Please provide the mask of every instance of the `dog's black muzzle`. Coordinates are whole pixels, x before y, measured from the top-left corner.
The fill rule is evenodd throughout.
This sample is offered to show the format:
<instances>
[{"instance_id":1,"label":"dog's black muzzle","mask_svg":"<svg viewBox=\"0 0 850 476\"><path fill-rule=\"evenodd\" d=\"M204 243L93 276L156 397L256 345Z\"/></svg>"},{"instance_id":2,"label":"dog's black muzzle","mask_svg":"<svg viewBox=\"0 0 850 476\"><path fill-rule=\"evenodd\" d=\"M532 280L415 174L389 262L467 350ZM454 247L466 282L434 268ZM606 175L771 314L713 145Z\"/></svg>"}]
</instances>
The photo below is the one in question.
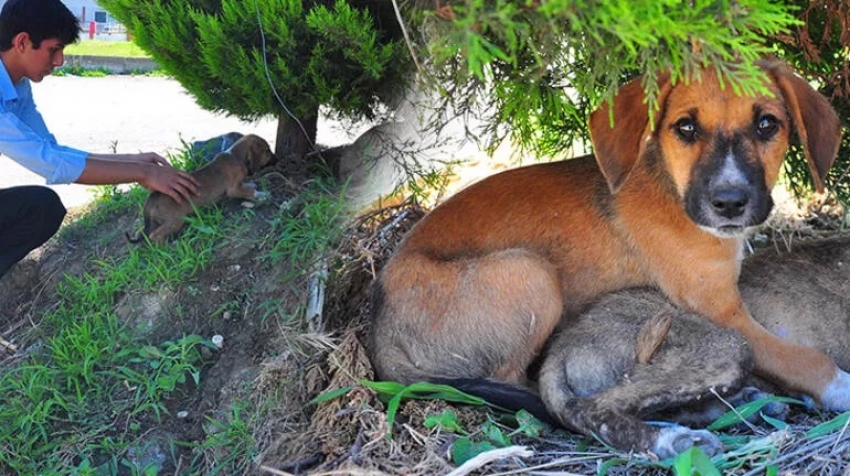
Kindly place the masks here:
<instances>
[{"instance_id":1,"label":"dog's black muzzle","mask_svg":"<svg viewBox=\"0 0 850 476\"><path fill-rule=\"evenodd\" d=\"M748 159L740 140L719 141L707 160L701 162L693 169L689 185L684 197L686 212L695 223L710 232L723 237L741 235L746 228L763 223L767 218L773 206L773 201L765 181L764 168L758 160Z\"/></svg>"},{"instance_id":2,"label":"dog's black muzzle","mask_svg":"<svg viewBox=\"0 0 850 476\"><path fill-rule=\"evenodd\" d=\"M721 188L710 191L709 202L714 214L718 216L729 220L733 220L745 214L747 206L750 200L750 192L745 188L740 188L731 187L727 188Z\"/></svg>"}]
</instances>

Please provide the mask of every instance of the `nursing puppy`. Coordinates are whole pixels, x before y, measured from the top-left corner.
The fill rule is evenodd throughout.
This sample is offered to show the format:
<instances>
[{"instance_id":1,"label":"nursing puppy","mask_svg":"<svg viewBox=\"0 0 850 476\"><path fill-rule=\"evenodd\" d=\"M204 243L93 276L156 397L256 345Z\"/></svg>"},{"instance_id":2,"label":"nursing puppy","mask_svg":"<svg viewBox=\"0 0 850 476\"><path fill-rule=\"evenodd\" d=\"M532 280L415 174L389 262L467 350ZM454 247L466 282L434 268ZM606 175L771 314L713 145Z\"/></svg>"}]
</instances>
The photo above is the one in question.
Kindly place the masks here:
<instances>
[{"instance_id":1,"label":"nursing puppy","mask_svg":"<svg viewBox=\"0 0 850 476\"><path fill-rule=\"evenodd\" d=\"M850 375L841 371L823 352L778 338L752 319L738 293L737 281L745 229L764 221L772 207L770 194L794 131L805 151L818 188L834 159L840 139L839 121L826 100L781 63L763 62L769 95L738 97L708 69L696 81L672 85L667 77L660 79L659 105L651 124L640 80L624 85L613 100L592 114L589 125L596 155L560 162L534 165L499 173L467 188L437 207L414 227L382 271L374 287L370 353L379 378L404 382L488 379L515 384L525 383L528 369L560 321L576 316L606 293L634 286L657 286L675 304L743 334L753 351L756 373L810 395L830 409L850 409ZM680 437L685 429L652 429L634 450L652 450ZM567 426L584 433L601 433L578 409L564 409L562 413L575 415ZM467 388L481 395L480 385Z\"/></svg>"},{"instance_id":2,"label":"nursing puppy","mask_svg":"<svg viewBox=\"0 0 850 476\"><path fill-rule=\"evenodd\" d=\"M264 193L256 190L255 184L244 181L247 177L276 159L268 143L261 137L249 134L242 137L227 150L218 154L206 165L192 173L198 184L199 195L188 202L179 203L170 197L159 192L151 193L144 207L144 229L142 233L153 243L164 243L169 237L178 233L185 226L184 218L192 213L194 208L214 204L224 197L247 198L262 198ZM141 235L132 238L127 234L127 240L135 244L143 239Z\"/></svg>"},{"instance_id":3,"label":"nursing puppy","mask_svg":"<svg viewBox=\"0 0 850 476\"><path fill-rule=\"evenodd\" d=\"M540 395L553 416L568 425L572 417L564 415L578 408L593 421L592 426L608 430L606 439L641 446L652 442L638 443L653 428L638 419L675 418L682 408L693 409L682 414L688 424L707 424L727 410L714 396L712 390L727 395L737 393L745 383L752 384L752 351L739 334L712 324L700 316L676 310L660 292L645 289L623 291L607 296L579 318L566 322L549 348L540 375ZM764 250L744 262L739 284L741 295L755 319L772 333L795 343L820 349L842 368L850 368L850 235L796 244L792 251ZM668 334L660 333L660 346L652 356L639 357L647 341L639 342L638 335L666 315L672 316ZM698 444L711 453L720 448L718 439L705 432ZM690 446L685 438L670 441L673 454ZM787 391L769 386L765 390L773 392Z\"/></svg>"}]
</instances>

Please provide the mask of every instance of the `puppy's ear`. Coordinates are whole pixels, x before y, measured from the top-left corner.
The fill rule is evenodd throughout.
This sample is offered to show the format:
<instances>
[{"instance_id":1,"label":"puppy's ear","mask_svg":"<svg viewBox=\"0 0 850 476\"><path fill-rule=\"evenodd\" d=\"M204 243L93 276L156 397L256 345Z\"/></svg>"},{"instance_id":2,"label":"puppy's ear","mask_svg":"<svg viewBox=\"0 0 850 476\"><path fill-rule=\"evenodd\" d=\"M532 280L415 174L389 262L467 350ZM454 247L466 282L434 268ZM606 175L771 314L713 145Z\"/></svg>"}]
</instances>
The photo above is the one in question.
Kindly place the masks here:
<instances>
[{"instance_id":1,"label":"puppy's ear","mask_svg":"<svg viewBox=\"0 0 850 476\"><path fill-rule=\"evenodd\" d=\"M763 65L767 72L772 78L783 96L801 144L804 150L818 192L823 192L823 182L836 157L840 143L841 131L838 116L825 97L812 88L807 82L797 75L781 62L774 61Z\"/></svg>"},{"instance_id":2,"label":"puppy's ear","mask_svg":"<svg viewBox=\"0 0 850 476\"><path fill-rule=\"evenodd\" d=\"M596 160L612 192L616 193L620 188L644 151L646 142L655 127L649 123L649 112L645 94L639 77L620 88L612 102L605 102L590 115L589 127ZM663 104L670 89L668 76L659 78L660 93L658 97L659 104ZM656 125L662 115L660 111L654 111L653 117ZM613 114L613 124L610 122Z\"/></svg>"},{"instance_id":3,"label":"puppy's ear","mask_svg":"<svg viewBox=\"0 0 850 476\"><path fill-rule=\"evenodd\" d=\"M258 171L265 166L274 163L276 158L271 150L270 145L262 138L255 135L250 136L249 150L246 152L249 165L249 172L253 173Z\"/></svg>"}]
</instances>

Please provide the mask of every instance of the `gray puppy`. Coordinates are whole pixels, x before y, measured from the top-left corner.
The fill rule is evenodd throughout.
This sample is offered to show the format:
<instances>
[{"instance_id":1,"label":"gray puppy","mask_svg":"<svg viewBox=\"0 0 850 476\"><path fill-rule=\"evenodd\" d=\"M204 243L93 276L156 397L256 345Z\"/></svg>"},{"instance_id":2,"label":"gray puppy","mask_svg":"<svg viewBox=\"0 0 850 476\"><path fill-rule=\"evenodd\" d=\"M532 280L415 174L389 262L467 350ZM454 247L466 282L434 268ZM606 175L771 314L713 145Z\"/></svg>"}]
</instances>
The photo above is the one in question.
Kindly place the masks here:
<instances>
[{"instance_id":1,"label":"gray puppy","mask_svg":"<svg viewBox=\"0 0 850 476\"><path fill-rule=\"evenodd\" d=\"M551 343L540 374L540 395L551 415L562 424L571 428L600 428L599 438L619 448L649 449L662 457L669 457L696 445L712 455L722 449L719 440L709 432L676 425L661 428L645 423L640 419L657 417L666 411L709 401L718 402L712 392L732 395L752 381L752 350L741 336L734 331L716 326L699 316L675 309L660 292L643 289L619 292L606 297L579 318L567 322ZM790 341L822 350L844 370L850 366L850 237L839 236L796 245L791 252L762 251L744 261L739 282L741 295L755 319L771 332ZM717 409L707 405L678 419L687 424L699 424L718 415ZM769 389L794 394L796 389Z\"/></svg>"}]
</instances>

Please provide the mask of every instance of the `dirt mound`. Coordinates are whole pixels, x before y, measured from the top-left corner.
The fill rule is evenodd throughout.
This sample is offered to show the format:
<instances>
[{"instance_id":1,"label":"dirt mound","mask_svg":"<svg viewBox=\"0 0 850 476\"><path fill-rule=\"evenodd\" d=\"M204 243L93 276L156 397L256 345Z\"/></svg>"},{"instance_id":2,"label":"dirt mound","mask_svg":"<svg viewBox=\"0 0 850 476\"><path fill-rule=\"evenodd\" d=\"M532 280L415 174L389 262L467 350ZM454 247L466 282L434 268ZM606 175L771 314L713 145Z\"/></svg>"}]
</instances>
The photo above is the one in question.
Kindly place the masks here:
<instances>
[{"instance_id":1,"label":"dirt mound","mask_svg":"<svg viewBox=\"0 0 850 476\"><path fill-rule=\"evenodd\" d=\"M263 257L273 245L264 246L257 238L270 235L278 213L300 192L273 170L267 170L261 182L274 199L255 205L225 202L215 212L227 232L216 237L219 241L194 252L210 256L183 281L141 283L142 276L119 276L123 285L105 294L110 303L107 311L144 351L199 351L201 362L196 384L192 378L176 375L178 382L163 398L161 410L131 416L133 433L145 436L124 455L92 454L90 458L96 464L122 455L129 466L156 467L158 471L171 472L190 467L203 474L221 456L196 445L209 441L230 417L237 402L263 403L264 392L276 393L276 399L292 406L280 410L307 421L306 402L319 388L306 389L290 383L304 381L312 363L320 359L300 337L306 329L296 319L307 292L309 278L289 262ZM95 203L86 213L74 213L60 234L13 268L0 282L0 358L7 369L26 364L31 355L50 344L52 337L44 316L49 315L67 299L69 282L79 283L83 292L89 279L93 290L109 283L108 273L145 270L165 274L181 264L168 261L181 240L194 240L201 225L195 225L174 242L162 248L127 244L122 233L139 227L139 208L114 207L104 201ZM285 421L251 429L260 437L267 431L269 440L288 426ZM137 389L119 387L107 400L129 398ZM128 269L122 264L142 256L149 260L147 265ZM207 345L185 345L188 336L199 336ZM211 344L213 335L222 337L220 350ZM121 429L103 431L106 436L121 433ZM81 322L91 316L79 315Z\"/></svg>"}]
</instances>

